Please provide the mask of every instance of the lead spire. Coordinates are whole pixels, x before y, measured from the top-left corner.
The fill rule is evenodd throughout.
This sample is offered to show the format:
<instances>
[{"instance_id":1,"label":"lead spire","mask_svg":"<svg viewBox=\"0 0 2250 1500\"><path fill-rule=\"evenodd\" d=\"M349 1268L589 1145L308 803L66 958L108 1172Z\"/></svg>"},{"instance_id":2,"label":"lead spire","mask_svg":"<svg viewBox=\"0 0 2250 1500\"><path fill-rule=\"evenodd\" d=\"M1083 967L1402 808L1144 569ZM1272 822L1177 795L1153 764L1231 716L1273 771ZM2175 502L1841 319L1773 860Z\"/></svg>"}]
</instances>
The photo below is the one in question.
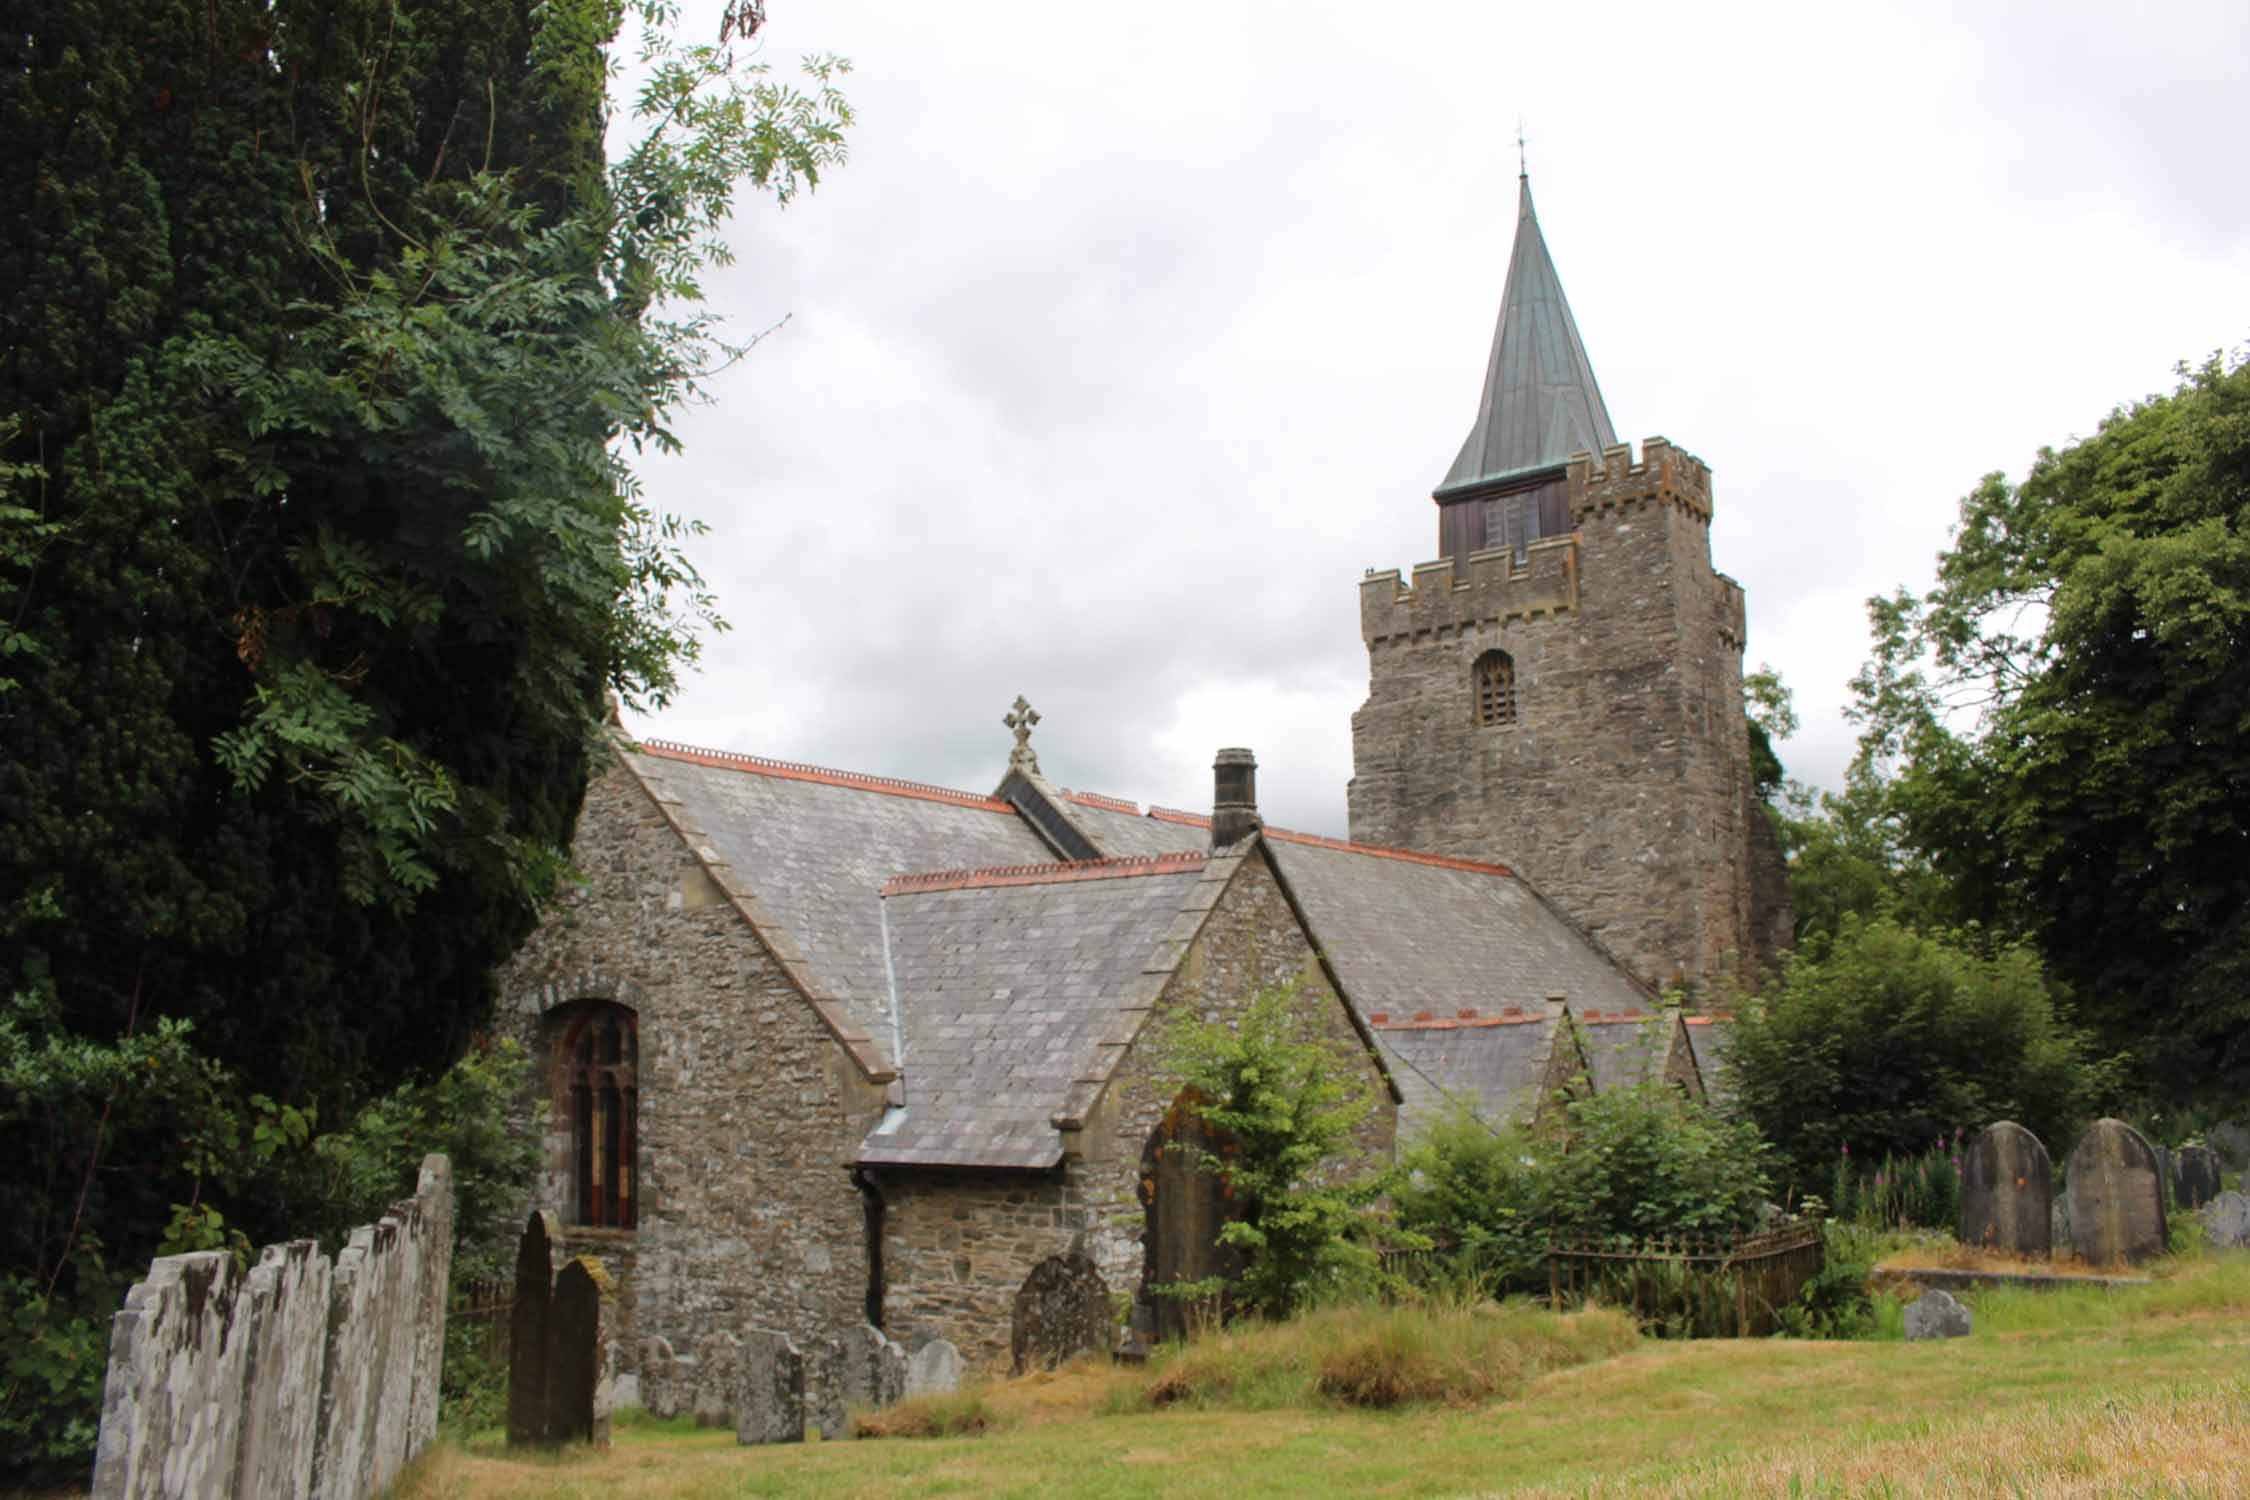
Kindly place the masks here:
<instances>
[{"instance_id":1,"label":"lead spire","mask_svg":"<svg viewBox=\"0 0 2250 1500\"><path fill-rule=\"evenodd\" d=\"M1527 173L1519 177L1519 215L1503 299L1476 418L1458 456L1435 493L1441 498L1517 475L1560 466L1576 451L1597 452L1616 443L1615 433L1535 215Z\"/></svg>"}]
</instances>

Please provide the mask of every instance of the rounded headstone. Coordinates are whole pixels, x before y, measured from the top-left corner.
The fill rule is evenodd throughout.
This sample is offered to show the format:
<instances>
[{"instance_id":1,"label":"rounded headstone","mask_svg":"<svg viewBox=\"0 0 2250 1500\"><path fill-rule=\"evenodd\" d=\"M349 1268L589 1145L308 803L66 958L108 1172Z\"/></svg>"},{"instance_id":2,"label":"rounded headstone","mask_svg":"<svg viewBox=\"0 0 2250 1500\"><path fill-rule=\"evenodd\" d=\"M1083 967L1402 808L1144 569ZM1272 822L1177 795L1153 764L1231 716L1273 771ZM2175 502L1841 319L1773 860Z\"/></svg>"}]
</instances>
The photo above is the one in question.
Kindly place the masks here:
<instances>
[{"instance_id":1,"label":"rounded headstone","mask_svg":"<svg viewBox=\"0 0 2250 1500\"><path fill-rule=\"evenodd\" d=\"M2178 1148L2171 1153L2169 1161L2173 1205L2176 1209L2193 1210L2211 1201L2222 1191L2222 1161L2217 1151L2208 1146L2190 1145Z\"/></svg>"},{"instance_id":2,"label":"rounded headstone","mask_svg":"<svg viewBox=\"0 0 2250 1500\"><path fill-rule=\"evenodd\" d=\"M1944 1290L1927 1290L1913 1303L1907 1306L1904 1313L1905 1337L1913 1341L1963 1337L1972 1333L1973 1321L1970 1310Z\"/></svg>"},{"instance_id":3,"label":"rounded headstone","mask_svg":"<svg viewBox=\"0 0 2250 1500\"><path fill-rule=\"evenodd\" d=\"M1033 1268L1014 1299L1010 1349L1015 1374L1034 1369L1054 1368L1084 1353L1112 1353L1116 1323L1108 1287L1091 1258L1082 1251L1048 1257Z\"/></svg>"},{"instance_id":4,"label":"rounded headstone","mask_svg":"<svg viewBox=\"0 0 2250 1500\"><path fill-rule=\"evenodd\" d=\"M1964 1243L2011 1254L2044 1258L2052 1252L2054 1200L2051 1161L2045 1147L2031 1131L2009 1120L1986 1126L1968 1145L1963 1153L1959 1237Z\"/></svg>"},{"instance_id":5,"label":"rounded headstone","mask_svg":"<svg viewBox=\"0 0 2250 1500\"><path fill-rule=\"evenodd\" d=\"M2074 1247L2079 1257L2093 1264L2138 1263L2164 1253L2168 1241L2159 1162L2155 1150L2142 1135L2124 1122L2104 1117L2089 1128L2069 1157L2066 1187Z\"/></svg>"},{"instance_id":6,"label":"rounded headstone","mask_svg":"<svg viewBox=\"0 0 2250 1500\"><path fill-rule=\"evenodd\" d=\"M2229 1190L2220 1193L2202 1207L2199 1216L2206 1229L2210 1244L2214 1249L2229 1250L2250 1249L2250 1196L2238 1191Z\"/></svg>"},{"instance_id":7,"label":"rounded headstone","mask_svg":"<svg viewBox=\"0 0 2250 1500\"><path fill-rule=\"evenodd\" d=\"M935 1339L916 1350L907 1362L905 1392L908 1397L953 1393L960 1388L965 1362L957 1347L947 1340Z\"/></svg>"}]
</instances>

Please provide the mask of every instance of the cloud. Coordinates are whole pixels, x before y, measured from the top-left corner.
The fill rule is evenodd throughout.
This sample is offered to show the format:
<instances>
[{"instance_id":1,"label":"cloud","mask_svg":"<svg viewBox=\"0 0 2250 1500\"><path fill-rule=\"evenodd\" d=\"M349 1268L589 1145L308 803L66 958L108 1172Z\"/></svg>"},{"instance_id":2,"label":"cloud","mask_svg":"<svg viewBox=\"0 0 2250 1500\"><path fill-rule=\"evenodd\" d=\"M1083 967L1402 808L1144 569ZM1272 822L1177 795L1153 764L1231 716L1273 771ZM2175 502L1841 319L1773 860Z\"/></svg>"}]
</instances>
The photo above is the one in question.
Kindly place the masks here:
<instances>
[{"instance_id":1,"label":"cloud","mask_svg":"<svg viewBox=\"0 0 2250 1500\"><path fill-rule=\"evenodd\" d=\"M853 160L785 213L748 203L730 232L740 260L709 285L738 333L790 319L680 424L688 452L645 471L652 500L714 526L698 557L734 626L653 734L972 788L998 782L1010 740L998 720L1019 691L1040 707L1042 763L1063 783L1200 808L1219 744L1251 744L1274 821L1341 833L1351 710L1366 694L1357 580L1435 553L1434 485L1469 423L1513 228L1516 116L1528 116L1540 215L1621 434L1670 436L1715 468L1714 559L1748 590L1752 662L1771 660L1796 688L1807 727L1782 753L1794 772L1833 785L1851 748L1842 686L1865 652L1863 598L1926 579L1959 497L1989 468L2020 472L2040 445L2088 431L2113 402L2164 387L2173 361L2241 340L2250 232L2238 186L2247 19L2221 6L2152 38L2148 23L2091 8L1958 17L1947 7L1507 10L1262 4L1126 14L1041 5L936 8L794 1L774 7L767 58L832 49L852 56Z\"/></svg>"}]
</instances>

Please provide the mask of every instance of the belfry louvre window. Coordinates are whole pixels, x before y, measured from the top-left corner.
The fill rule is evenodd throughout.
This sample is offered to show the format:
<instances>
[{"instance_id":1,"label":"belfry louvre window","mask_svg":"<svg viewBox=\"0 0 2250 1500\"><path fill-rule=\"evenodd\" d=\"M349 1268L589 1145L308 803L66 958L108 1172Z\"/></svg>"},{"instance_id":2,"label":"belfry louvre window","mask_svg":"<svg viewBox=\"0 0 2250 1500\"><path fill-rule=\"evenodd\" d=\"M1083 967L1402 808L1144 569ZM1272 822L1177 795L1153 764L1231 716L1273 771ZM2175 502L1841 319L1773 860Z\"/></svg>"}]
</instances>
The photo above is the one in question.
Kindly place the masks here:
<instances>
[{"instance_id":1,"label":"belfry louvre window","mask_svg":"<svg viewBox=\"0 0 2250 1500\"><path fill-rule=\"evenodd\" d=\"M1516 675L1513 661L1505 651L1493 650L1478 657L1473 668L1474 702L1474 721L1479 726L1515 723L1518 715Z\"/></svg>"},{"instance_id":2,"label":"belfry louvre window","mask_svg":"<svg viewBox=\"0 0 2250 1500\"><path fill-rule=\"evenodd\" d=\"M569 1112L576 1186L576 1223L589 1226L633 1229L636 1223L637 1089L637 1018L631 1009L604 1002L590 1003L566 1032L562 1054L564 1101Z\"/></svg>"}]
</instances>

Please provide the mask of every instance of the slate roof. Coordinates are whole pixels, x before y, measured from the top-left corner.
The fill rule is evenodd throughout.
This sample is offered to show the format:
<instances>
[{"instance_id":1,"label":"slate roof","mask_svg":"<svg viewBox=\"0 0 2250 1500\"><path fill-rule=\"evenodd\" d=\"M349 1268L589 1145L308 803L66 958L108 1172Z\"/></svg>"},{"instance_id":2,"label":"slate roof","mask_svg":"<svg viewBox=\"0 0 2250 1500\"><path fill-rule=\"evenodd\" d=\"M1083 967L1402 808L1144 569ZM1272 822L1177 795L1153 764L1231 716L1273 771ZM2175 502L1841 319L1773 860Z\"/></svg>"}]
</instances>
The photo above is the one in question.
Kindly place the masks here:
<instances>
[{"instance_id":1,"label":"slate roof","mask_svg":"<svg viewBox=\"0 0 2250 1500\"><path fill-rule=\"evenodd\" d=\"M1610 1014L1574 1013L1574 1022L1596 1091L1627 1087L1663 1078L1671 1049L1679 1041L1683 1023L1676 1012L1637 1010Z\"/></svg>"},{"instance_id":2,"label":"slate roof","mask_svg":"<svg viewBox=\"0 0 2250 1500\"><path fill-rule=\"evenodd\" d=\"M1726 1110L1733 1105L1733 1091L1725 1065L1733 1020L1732 1015L1695 1015L1684 1019L1707 1095L1716 1106Z\"/></svg>"},{"instance_id":3,"label":"slate roof","mask_svg":"<svg viewBox=\"0 0 2250 1500\"><path fill-rule=\"evenodd\" d=\"M650 741L621 753L802 989L822 1020L877 1082L897 1074L893 1108L862 1148L868 1164L1051 1168L1063 1154L1057 1117L1074 1117L1094 1098L1213 898L1196 885L1230 876L1235 860L1210 858L1208 817L1088 794L1040 791L1107 859L1063 864L1020 812L996 797ZM1376 1039L1403 1097L1408 1128L1442 1108L1443 1092L1460 1092L1492 1119L1529 1112L1555 1040L1556 995L1584 1010L1635 1009L1649 1000L1624 971L1504 867L1267 829L1264 848L1343 994ZM1487 1019L1420 1027L1404 1019L1435 1006Z\"/></svg>"},{"instance_id":4,"label":"slate roof","mask_svg":"<svg viewBox=\"0 0 2250 1500\"><path fill-rule=\"evenodd\" d=\"M1053 1121L1076 1081L1107 1070L1100 1045L1119 1031L1127 1007L1150 1005L1178 957L1164 942L1206 872L1202 855L1088 866L1048 866L1039 871L895 881L884 900L898 999L904 1102L864 1143L859 1160L867 1164L1042 1168L1059 1163L1063 1146Z\"/></svg>"},{"instance_id":5,"label":"slate roof","mask_svg":"<svg viewBox=\"0 0 2250 1500\"><path fill-rule=\"evenodd\" d=\"M1053 853L1007 804L969 793L648 741L624 758L656 795L677 801L676 815L685 828L699 832L755 899L764 916L800 950L814 984L840 1002L886 1058L891 1052L880 891L887 879L903 873L1050 861Z\"/></svg>"},{"instance_id":6,"label":"slate roof","mask_svg":"<svg viewBox=\"0 0 2250 1500\"><path fill-rule=\"evenodd\" d=\"M1536 1112L1555 1047L1572 1045L1566 1006L1525 1007L1516 1015L1470 1012L1440 1017L1429 1012L1371 1017L1376 1038L1389 1057L1402 1097L1398 1138L1405 1143L1445 1116L1457 1099L1490 1125L1528 1122Z\"/></svg>"},{"instance_id":7,"label":"slate roof","mask_svg":"<svg viewBox=\"0 0 2250 1500\"><path fill-rule=\"evenodd\" d=\"M1456 459L1435 492L1441 498L1510 476L1562 465L1577 451L1599 453L1617 442L1587 355L1538 224L1526 176L1520 181L1519 220L1477 415Z\"/></svg>"}]
</instances>

